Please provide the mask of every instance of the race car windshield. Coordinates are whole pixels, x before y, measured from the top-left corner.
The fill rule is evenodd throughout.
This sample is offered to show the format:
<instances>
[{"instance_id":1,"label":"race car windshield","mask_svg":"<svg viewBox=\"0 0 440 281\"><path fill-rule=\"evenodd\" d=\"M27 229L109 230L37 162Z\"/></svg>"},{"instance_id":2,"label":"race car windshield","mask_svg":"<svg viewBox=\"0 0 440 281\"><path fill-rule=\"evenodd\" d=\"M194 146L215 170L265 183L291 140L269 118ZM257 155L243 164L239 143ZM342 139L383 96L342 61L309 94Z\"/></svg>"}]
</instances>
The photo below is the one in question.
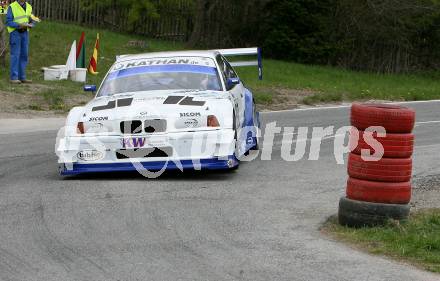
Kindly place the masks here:
<instances>
[{"instance_id":1,"label":"race car windshield","mask_svg":"<svg viewBox=\"0 0 440 281\"><path fill-rule=\"evenodd\" d=\"M98 96L110 96L121 93L147 91L168 90L204 90L221 91L221 86L219 78L217 74L216 68L207 66L191 65L163 65L159 66L154 66L138 67L119 70L110 73L104 82L99 92Z\"/></svg>"}]
</instances>

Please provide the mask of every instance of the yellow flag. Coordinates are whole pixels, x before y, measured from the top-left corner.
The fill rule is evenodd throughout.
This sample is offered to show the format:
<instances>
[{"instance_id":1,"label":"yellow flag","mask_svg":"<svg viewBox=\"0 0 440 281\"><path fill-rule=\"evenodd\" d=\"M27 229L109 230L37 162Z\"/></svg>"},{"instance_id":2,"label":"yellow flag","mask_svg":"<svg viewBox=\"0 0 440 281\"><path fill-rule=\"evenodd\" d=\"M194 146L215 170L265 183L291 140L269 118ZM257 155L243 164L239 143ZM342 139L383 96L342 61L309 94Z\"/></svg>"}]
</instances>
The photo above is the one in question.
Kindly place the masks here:
<instances>
[{"instance_id":1,"label":"yellow flag","mask_svg":"<svg viewBox=\"0 0 440 281\"><path fill-rule=\"evenodd\" d=\"M99 46L100 48L99 41L100 41L99 37L99 33L98 33L92 57L91 57L89 65L88 70L91 74L96 75L98 74L97 67L98 58Z\"/></svg>"}]
</instances>

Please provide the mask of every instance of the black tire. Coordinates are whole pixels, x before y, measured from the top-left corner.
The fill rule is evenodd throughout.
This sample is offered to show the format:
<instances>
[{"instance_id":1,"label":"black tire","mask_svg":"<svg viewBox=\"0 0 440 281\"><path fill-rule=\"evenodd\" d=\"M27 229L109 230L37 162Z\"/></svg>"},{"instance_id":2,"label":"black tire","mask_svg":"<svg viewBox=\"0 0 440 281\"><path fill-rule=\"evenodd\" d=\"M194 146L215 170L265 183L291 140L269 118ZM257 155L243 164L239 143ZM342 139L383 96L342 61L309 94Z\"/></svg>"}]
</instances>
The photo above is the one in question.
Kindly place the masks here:
<instances>
[{"instance_id":1,"label":"black tire","mask_svg":"<svg viewBox=\"0 0 440 281\"><path fill-rule=\"evenodd\" d=\"M408 218L410 211L410 205L386 204L365 202L352 200L342 196L339 203L339 211L338 216L340 224L351 227L364 227L384 225L391 219L400 221L405 220Z\"/></svg>"}]
</instances>

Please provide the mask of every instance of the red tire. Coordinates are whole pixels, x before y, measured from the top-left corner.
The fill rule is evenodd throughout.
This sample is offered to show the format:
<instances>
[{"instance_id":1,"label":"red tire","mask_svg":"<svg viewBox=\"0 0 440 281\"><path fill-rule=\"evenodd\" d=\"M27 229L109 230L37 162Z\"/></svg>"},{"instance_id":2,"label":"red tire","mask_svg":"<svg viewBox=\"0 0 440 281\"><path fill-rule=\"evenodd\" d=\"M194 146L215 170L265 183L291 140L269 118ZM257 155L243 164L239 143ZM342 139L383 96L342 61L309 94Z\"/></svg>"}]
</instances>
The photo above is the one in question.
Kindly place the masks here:
<instances>
[{"instance_id":1,"label":"red tire","mask_svg":"<svg viewBox=\"0 0 440 281\"><path fill-rule=\"evenodd\" d=\"M349 178L347 184L347 198L360 201L377 203L396 204L408 204L411 199L411 183L409 182L396 183L382 182L377 182L361 180L352 178Z\"/></svg>"},{"instance_id":2,"label":"red tire","mask_svg":"<svg viewBox=\"0 0 440 281\"><path fill-rule=\"evenodd\" d=\"M378 143L382 144L384 152L383 157L390 158L409 158L412 156L414 149L414 134L388 134L384 137L377 137L377 133L373 133L373 137ZM354 154L360 155L363 149L369 150L371 155L375 153L375 149L368 144L365 139L365 135L364 131L359 131L359 139L356 144L355 132L350 132L350 148Z\"/></svg>"},{"instance_id":3,"label":"red tire","mask_svg":"<svg viewBox=\"0 0 440 281\"><path fill-rule=\"evenodd\" d=\"M372 126L379 126L384 127L387 133L411 133L414 127L415 121L415 111L406 107L384 104L365 104L353 103L351 110L351 121L352 125L361 130L364 130Z\"/></svg>"},{"instance_id":4,"label":"red tire","mask_svg":"<svg viewBox=\"0 0 440 281\"><path fill-rule=\"evenodd\" d=\"M348 163L348 173L350 177L363 180L383 182L407 182L411 180L412 170L412 159L410 158L392 159L394 158L383 158L378 161L364 161L360 156L350 152Z\"/></svg>"}]
</instances>

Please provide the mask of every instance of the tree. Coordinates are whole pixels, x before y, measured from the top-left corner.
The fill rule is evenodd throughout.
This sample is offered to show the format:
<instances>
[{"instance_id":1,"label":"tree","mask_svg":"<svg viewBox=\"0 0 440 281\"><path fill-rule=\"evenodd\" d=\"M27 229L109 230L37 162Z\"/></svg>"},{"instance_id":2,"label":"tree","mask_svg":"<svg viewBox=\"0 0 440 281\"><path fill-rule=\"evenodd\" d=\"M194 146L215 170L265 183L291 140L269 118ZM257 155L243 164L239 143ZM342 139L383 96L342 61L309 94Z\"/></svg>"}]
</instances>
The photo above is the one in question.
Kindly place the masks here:
<instances>
[{"instance_id":1,"label":"tree","mask_svg":"<svg viewBox=\"0 0 440 281\"><path fill-rule=\"evenodd\" d=\"M438 23L440 19L440 7L437 1L425 0L338 0L335 15L335 25L332 33L334 42L337 42L340 52L336 55L334 63L347 67L360 70L370 70L389 73L402 72L407 72L413 69L418 69L428 66L430 62L439 61L439 45Z\"/></svg>"},{"instance_id":2,"label":"tree","mask_svg":"<svg viewBox=\"0 0 440 281\"><path fill-rule=\"evenodd\" d=\"M260 34L262 35L260 41L267 55L280 59L287 59L307 63L327 63L332 52L334 52L334 45L329 36L334 4L334 0L271 0L265 5L263 22Z\"/></svg>"},{"instance_id":3,"label":"tree","mask_svg":"<svg viewBox=\"0 0 440 281\"><path fill-rule=\"evenodd\" d=\"M157 10L157 4L161 1L147 0L141 0L143 1L135 0L81 0L81 4L84 10L100 8L104 10L108 10L108 12L117 17L119 17L120 21L125 23L129 25L133 31L142 24L142 19L145 17L159 17ZM128 18L126 19L121 16L123 11L128 11ZM166 0L161 2L167 2Z\"/></svg>"},{"instance_id":4,"label":"tree","mask_svg":"<svg viewBox=\"0 0 440 281\"><path fill-rule=\"evenodd\" d=\"M243 0L239 1L229 0L197 0L196 9L194 17L194 28L188 44L191 47L219 48L224 47L234 47L252 45L257 43L260 20L261 16L259 15L264 5L268 0Z\"/></svg>"}]
</instances>

